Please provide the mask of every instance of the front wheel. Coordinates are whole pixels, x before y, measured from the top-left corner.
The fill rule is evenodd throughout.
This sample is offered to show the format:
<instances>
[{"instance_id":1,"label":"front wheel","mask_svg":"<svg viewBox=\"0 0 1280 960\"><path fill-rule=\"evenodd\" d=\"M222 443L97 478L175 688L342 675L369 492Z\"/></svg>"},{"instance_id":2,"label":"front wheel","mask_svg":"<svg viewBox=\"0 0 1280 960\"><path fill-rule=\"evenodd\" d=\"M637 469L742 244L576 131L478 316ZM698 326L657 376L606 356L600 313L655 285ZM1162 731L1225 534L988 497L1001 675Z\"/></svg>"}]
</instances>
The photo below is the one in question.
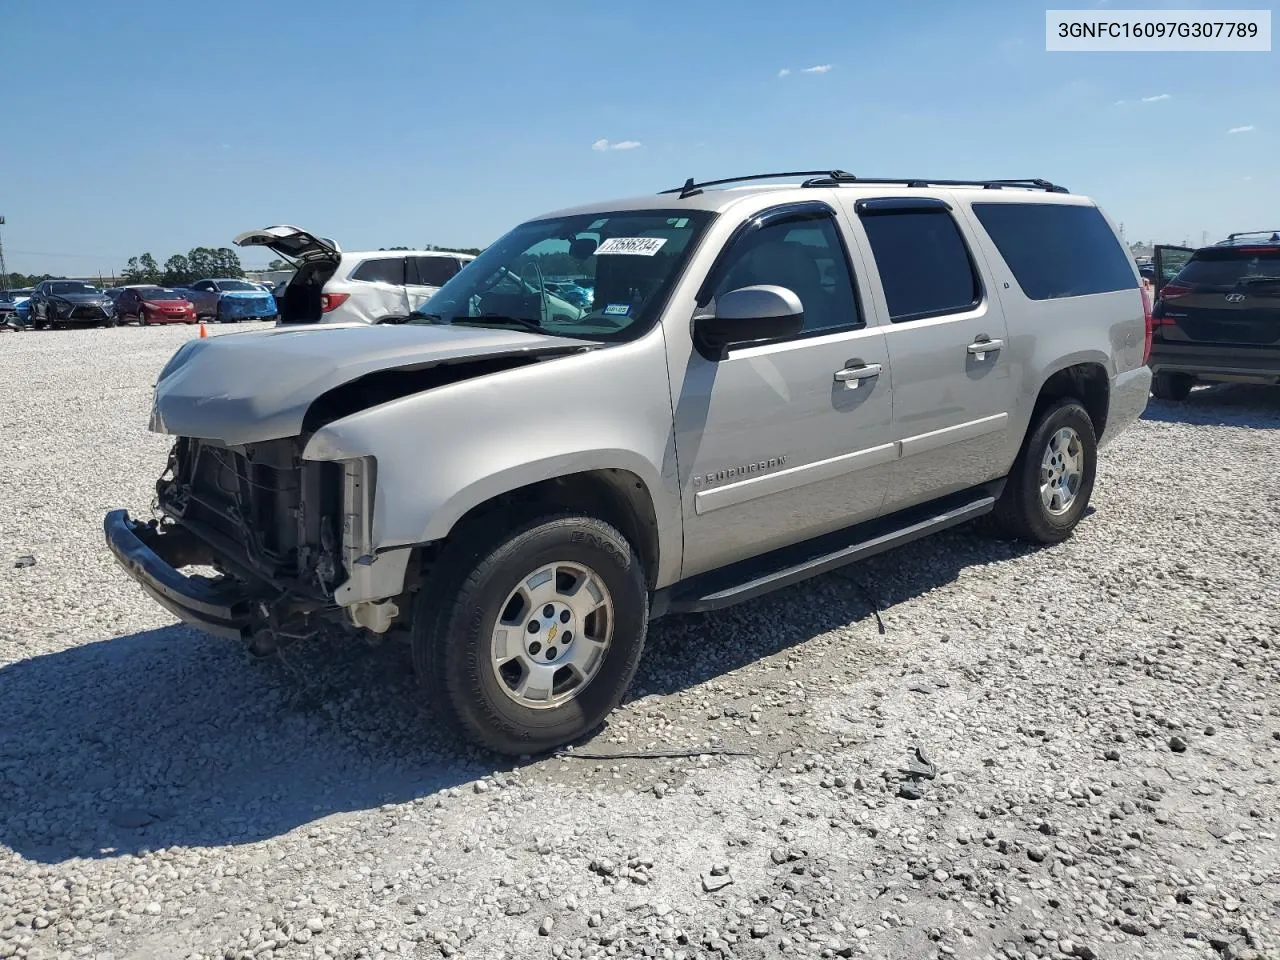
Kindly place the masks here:
<instances>
[{"instance_id":1,"label":"front wheel","mask_svg":"<svg viewBox=\"0 0 1280 960\"><path fill-rule=\"evenodd\" d=\"M1094 484L1097 460L1097 442L1092 421L1084 407L1075 399L1062 399L1045 409L1036 421L1015 461L1004 490L995 507L993 519L1000 532L1034 543L1049 544L1061 542L1070 536L1087 508Z\"/></svg>"},{"instance_id":2,"label":"front wheel","mask_svg":"<svg viewBox=\"0 0 1280 960\"><path fill-rule=\"evenodd\" d=\"M613 527L597 519L579 515L544 516L507 532L496 526L460 539L440 554L426 588L420 592L413 624L413 660L434 707L479 744L506 755L534 755L573 742L595 730L621 699L636 669L648 628L648 592L640 560L627 540Z\"/></svg>"},{"instance_id":3,"label":"front wheel","mask_svg":"<svg viewBox=\"0 0 1280 960\"><path fill-rule=\"evenodd\" d=\"M1188 397L1194 384L1194 379L1191 375L1174 373L1158 372L1152 378L1152 393L1157 399L1169 401L1183 401Z\"/></svg>"}]
</instances>

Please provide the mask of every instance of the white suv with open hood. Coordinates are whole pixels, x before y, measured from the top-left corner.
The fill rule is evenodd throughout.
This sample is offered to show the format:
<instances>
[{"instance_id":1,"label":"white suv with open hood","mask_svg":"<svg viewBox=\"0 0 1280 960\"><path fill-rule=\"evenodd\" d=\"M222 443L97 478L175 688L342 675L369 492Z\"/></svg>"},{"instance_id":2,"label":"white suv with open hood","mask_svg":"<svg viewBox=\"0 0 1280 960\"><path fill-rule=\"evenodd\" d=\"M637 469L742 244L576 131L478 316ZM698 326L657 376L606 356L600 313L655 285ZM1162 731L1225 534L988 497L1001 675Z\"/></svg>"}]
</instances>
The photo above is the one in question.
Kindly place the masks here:
<instances>
[{"instance_id":1,"label":"white suv with open hood","mask_svg":"<svg viewBox=\"0 0 1280 960\"><path fill-rule=\"evenodd\" d=\"M474 258L469 254L415 250L386 250L366 252L343 252L335 241L316 237L294 226L280 225L243 233L233 240L239 246L265 246L295 263L298 269L280 299L280 323L350 322L381 323L403 321Z\"/></svg>"}]
</instances>

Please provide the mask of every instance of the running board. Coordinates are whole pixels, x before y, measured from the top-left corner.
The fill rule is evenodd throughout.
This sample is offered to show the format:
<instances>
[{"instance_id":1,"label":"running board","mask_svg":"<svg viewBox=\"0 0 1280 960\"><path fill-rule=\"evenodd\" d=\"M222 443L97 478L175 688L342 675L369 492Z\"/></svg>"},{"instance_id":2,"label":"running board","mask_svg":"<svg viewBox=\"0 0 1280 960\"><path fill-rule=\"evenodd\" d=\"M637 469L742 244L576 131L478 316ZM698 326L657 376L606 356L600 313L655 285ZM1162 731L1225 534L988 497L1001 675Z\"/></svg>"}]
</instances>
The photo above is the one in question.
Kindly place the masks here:
<instances>
[{"instance_id":1,"label":"running board","mask_svg":"<svg viewBox=\"0 0 1280 960\"><path fill-rule=\"evenodd\" d=\"M856 526L701 575L656 593L651 606L651 620L670 613L706 612L734 605L906 544L992 512L997 497L987 488L980 488L917 508Z\"/></svg>"}]
</instances>

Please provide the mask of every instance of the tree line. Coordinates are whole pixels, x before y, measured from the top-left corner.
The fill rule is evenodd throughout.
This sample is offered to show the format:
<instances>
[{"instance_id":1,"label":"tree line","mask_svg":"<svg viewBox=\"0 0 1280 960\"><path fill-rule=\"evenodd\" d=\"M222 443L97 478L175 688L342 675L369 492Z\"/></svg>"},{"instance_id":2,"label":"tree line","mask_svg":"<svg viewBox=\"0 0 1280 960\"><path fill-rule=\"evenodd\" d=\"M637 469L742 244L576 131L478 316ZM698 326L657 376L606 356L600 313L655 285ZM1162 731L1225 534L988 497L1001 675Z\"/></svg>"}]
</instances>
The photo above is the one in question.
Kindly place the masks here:
<instances>
[{"instance_id":1,"label":"tree line","mask_svg":"<svg viewBox=\"0 0 1280 960\"><path fill-rule=\"evenodd\" d=\"M205 278L241 278L245 274L238 256L234 250L224 247L217 248L197 247L192 249L185 255L178 253L172 255L160 266L150 252L129 259L121 276L126 284L159 284L167 286L183 285Z\"/></svg>"}]
</instances>

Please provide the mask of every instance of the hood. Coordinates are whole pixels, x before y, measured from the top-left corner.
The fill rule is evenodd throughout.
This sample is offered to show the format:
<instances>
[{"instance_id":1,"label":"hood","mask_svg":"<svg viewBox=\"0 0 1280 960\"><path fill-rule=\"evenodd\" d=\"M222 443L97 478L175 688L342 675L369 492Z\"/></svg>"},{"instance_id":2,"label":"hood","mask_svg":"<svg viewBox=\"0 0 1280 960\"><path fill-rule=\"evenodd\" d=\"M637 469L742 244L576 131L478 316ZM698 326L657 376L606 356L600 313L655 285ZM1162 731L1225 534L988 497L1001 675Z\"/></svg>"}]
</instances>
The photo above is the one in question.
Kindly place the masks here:
<instances>
[{"instance_id":1,"label":"hood","mask_svg":"<svg viewBox=\"0 0 1280 960\"><path fill-rule=\"evenodd\" d=\"M150 426L153 432L215 440L234 445L300 435L308 407L317 397L339 386L376 371L420 369L445 363L513 355L557 355L595 346L592 342L511 330L435 325L375 325L356 323L287 327L190 340L174 354L158 378Z\"/></svg>"},{"instance_id":2,"label":"hood","mask_svg":"<svg viewBox=\"0 0 1280 960\"><path fill-rule=\"evenodd\" d=\"M100 293L80 293L50 293L49 296L52 299L62 300L72 304L86 304L97 305L110 302L109 298Z\"/></svg>"},{"instance_id":3,"label":"hood","mask_svg":"<svg viewBox=\"0 0 1280 960\"><path fill-rule=\"evenodd\" d=\"M237 246L264 246L294 261L324 261L336 264L340 261L341 250L337 243L331 240L317 237L295 226L285 225L276 225L239 234L233 241Z\"/></svg>"}]
</instances>

